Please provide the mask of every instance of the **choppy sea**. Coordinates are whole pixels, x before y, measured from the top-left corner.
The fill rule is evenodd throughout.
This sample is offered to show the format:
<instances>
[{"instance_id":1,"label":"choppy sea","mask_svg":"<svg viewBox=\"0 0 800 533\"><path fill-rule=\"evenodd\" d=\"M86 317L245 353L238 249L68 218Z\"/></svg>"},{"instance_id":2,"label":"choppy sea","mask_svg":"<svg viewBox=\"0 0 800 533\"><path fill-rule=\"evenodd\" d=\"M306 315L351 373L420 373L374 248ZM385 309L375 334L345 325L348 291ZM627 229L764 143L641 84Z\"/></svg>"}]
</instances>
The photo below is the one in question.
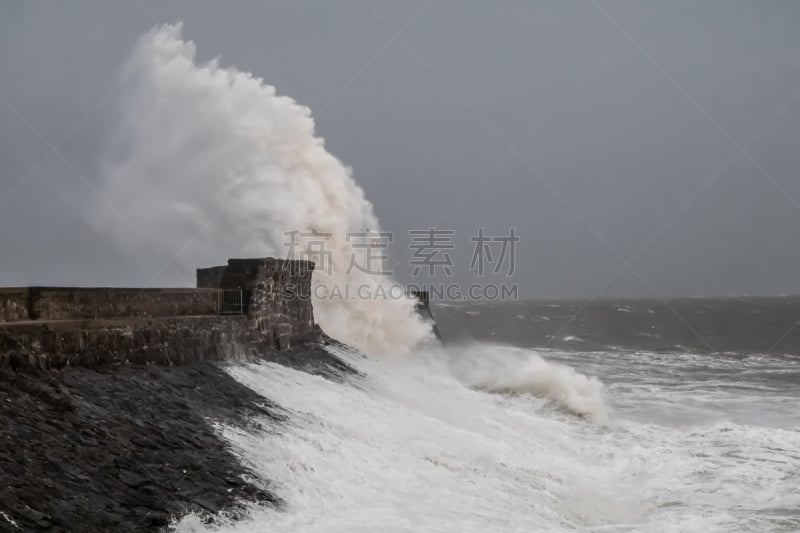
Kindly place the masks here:
<instances>
[{"instance_id":1,"label":"choppy sea","mask_svg":"<svg viewBox=\"0 0 800 533\"><path fill-rule=\"evenodd\" d=\"M588 327L560 335L555 347L530 324L544 322L545 313L558 317L560 303L498 306L444 306L433 311L458 342L403 358L377 357L337 347L332 350L364 374L339 382L269 363L229 367L234 378L281 405L290 415L283 426L217 427L245 464L286 502L281 508L252 507L248 519L209 526L193 515L178 523L179 531L370 532L506 532L557 531L627 532L800 531L800 357L782 352L769 353L725 352L684 347L691 341L669 338L642 350L638 338L653 342L651 326L665 309L644 305L608 306L614 318L602 324L625 324L618 317L642 312L650 318L628 321L628 326ZM696 319L694 329L709 332L708 324ZM463 329L461 337L453 333L454 321ZM706 341L719 342L719 336L708 335Z\"/></svg>"}]
</instances>

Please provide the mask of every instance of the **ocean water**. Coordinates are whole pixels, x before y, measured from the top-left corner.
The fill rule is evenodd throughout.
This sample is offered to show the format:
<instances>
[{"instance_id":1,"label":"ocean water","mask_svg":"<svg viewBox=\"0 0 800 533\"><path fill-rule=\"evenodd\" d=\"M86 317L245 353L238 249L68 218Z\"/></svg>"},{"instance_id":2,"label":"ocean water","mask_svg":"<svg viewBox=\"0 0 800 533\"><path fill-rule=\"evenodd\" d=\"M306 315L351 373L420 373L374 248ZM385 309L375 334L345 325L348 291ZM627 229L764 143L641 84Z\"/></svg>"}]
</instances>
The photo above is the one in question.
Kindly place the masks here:
<instances>
[{"instance_id":1,"label":"ocean water","mask_svg":"<svg viewBox=\"0 0 800 533\"><path fill-rule=\"evenodd\" d=\"M541 350L497 344L474 343L421 352L403 358L368 357L355 350L336 352L366 375L338 383L269 363L230 367L229 372L239 381L277 402L291 413L286 426L261 430L218 427L240 458L286 501L282 509L252 508L248 519L212 527L202 525L197 517L185 517L178 531L385 532L661 531L666 532L749 531L800 531L800 359L787 356L735 355L617 351Z\"/></svg>"}]
</instances>

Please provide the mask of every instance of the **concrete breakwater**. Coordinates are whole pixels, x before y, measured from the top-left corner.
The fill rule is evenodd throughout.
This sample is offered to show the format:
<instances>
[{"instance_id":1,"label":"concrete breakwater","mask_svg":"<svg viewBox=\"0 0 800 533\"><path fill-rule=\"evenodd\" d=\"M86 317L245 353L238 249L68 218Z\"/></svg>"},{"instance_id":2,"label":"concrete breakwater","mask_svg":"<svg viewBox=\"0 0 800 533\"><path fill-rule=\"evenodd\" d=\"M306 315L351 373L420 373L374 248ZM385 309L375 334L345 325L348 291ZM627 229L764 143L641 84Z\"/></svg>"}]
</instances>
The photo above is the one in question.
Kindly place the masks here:
<instances>
[{"instance_id":1,"label":"concrete breakwater","mask_svg":"<svg viewBox=\"0 0 800 533\"><path fill-rule=\"evenodd\" d=\"M226 266L197 270L198 287L193 289L162 289L35 287L0 289L0 367L47 369L68 366L92 366L130 362L174 365L207 360L226 360L276 350L284 350L320 337L321 331L314 321L312 305L308 297L314 265L310 262L264 258L260 259L231 259Z\"/></svg>"}]
</instances>

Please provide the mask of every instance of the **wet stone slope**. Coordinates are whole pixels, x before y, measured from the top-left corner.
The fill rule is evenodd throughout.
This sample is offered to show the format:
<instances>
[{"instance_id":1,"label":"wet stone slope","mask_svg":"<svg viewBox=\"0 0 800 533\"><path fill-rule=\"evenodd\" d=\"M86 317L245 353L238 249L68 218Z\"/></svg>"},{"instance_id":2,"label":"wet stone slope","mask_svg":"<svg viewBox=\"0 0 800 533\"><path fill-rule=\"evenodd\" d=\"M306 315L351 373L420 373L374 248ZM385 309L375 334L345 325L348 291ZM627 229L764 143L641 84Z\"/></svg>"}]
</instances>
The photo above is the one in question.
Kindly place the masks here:
<instances>
[{"instance_id":1,"label":"wet stone slope","mask_svg":"<svg viewBox=\"0 0 800 533\"><path fill-rule=\"evenodd\" d=\"M69 367L59 370L20 373L7 368L0 371L0 531L150 531L162 529L187 512L200 512L210 518L221 510L237 512L243 502L258 502L268 505L280 505L280 498L270 491L268 481L255 481L214 432L212 423L250 424L254 414L279 426L285 415L275 404L232 379L218 363L206 362L188 366L126 365L94 369ZM353 369L315 344L266 356L277 362L335 379L344 379Z\"/></svg>"}]
</instances>

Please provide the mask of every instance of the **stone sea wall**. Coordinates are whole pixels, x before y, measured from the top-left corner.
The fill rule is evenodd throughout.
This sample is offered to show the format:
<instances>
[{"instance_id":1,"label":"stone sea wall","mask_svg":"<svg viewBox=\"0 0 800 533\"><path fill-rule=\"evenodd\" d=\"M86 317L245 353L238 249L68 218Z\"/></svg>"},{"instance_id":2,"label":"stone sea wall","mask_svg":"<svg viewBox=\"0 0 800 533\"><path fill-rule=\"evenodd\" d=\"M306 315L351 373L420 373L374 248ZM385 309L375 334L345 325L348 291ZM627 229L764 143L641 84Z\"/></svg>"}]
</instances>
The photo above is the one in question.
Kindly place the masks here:
<instances>
[{"instance_id":1,"label":"stone sea wall","mask_svg":"<svg viewBox=\"0 0 800 533\"><path fill-rule=\"evenodd\" d=\"M264 259L232 259L227 266L198 270L198 279L206 285L196 289L140 289L37 287L0 290L0 368L25 369L45 369L75 366L93 367L131 363L178 365L201 361L216 361L249 357L268 351L283 350L319 338L322 333L315 323L310 299L301 297L309 292L313 266L312 262ZM238 313L220 314L220 294L222 290L232 291L243 302ZM205 272L213 272L215 276L205 276Z\"/></svg>"},{"instance_id":2,"label":"stone sea wall","mask_svg":"<svg viewBox=\"0 0 800 533\"><path fill-rule=\"evenodd\" d=\"M206 269L198 269L197 274L198 286L207 288L212 283L216 283L218 289L231 291L240 290L242 294L244 312L250 318L252 326L257 333L277 349L284 349L312 338L318 337L320 332L314 321L313 310L309 297L314 264L309 261L293 261L268 258L263 260L241 259L230 259L226 267L213 267Z\"/></svg>"},{"instance_id":3,"label":"stone sea wall","mask_svg":"<svg viewBox=\"0 0 800 533\"><path fill-rule=\"evenodd\" d=\"M166 317L207 315L216 314L218 301L217 291L206 289L190 289L83 288L47 287L30 287L30 318L34 320L65 320L133 317Z\"/></svg>"},{"instance_id":4,"label":"stone sea wall","mask_svg":"<svg viewBox=\"0 0 800 533\"><path fill-rule=\"evenodd\" d=\"M127 363L177 365L206 361L218 361L255 356L259 350L270 350L272 346L251 330L249 318L242 316L210 317L136 318L121 320L51 321L29 322L0 327L0 368L10 367L15 370L35 369L43 370L73 366L96 368Z\"/></svg>"},{"instance_id":5,"label":"stone sea wall","mask_svg":"<svg viewBox=\"0 0 800 533\"><path fill-rule=\"evenodd\" d=\"M24 320L28 318L29 314L29 288L0 288L0 322Z\"/></svg>"},{"instance_id":6,"label":"stone sea wall","mask_svg":"<svg viewBox=\"0 0 800 533\"><path fill-rule=\"evenodd\" d=\"M0 288L0 323L28 320L67 320L136 317L160 317L208 315L217 313L218 299L218 290L195 288L96 288L70 287L26 287L24 288Z\"/></svg>"}]
</instances>

